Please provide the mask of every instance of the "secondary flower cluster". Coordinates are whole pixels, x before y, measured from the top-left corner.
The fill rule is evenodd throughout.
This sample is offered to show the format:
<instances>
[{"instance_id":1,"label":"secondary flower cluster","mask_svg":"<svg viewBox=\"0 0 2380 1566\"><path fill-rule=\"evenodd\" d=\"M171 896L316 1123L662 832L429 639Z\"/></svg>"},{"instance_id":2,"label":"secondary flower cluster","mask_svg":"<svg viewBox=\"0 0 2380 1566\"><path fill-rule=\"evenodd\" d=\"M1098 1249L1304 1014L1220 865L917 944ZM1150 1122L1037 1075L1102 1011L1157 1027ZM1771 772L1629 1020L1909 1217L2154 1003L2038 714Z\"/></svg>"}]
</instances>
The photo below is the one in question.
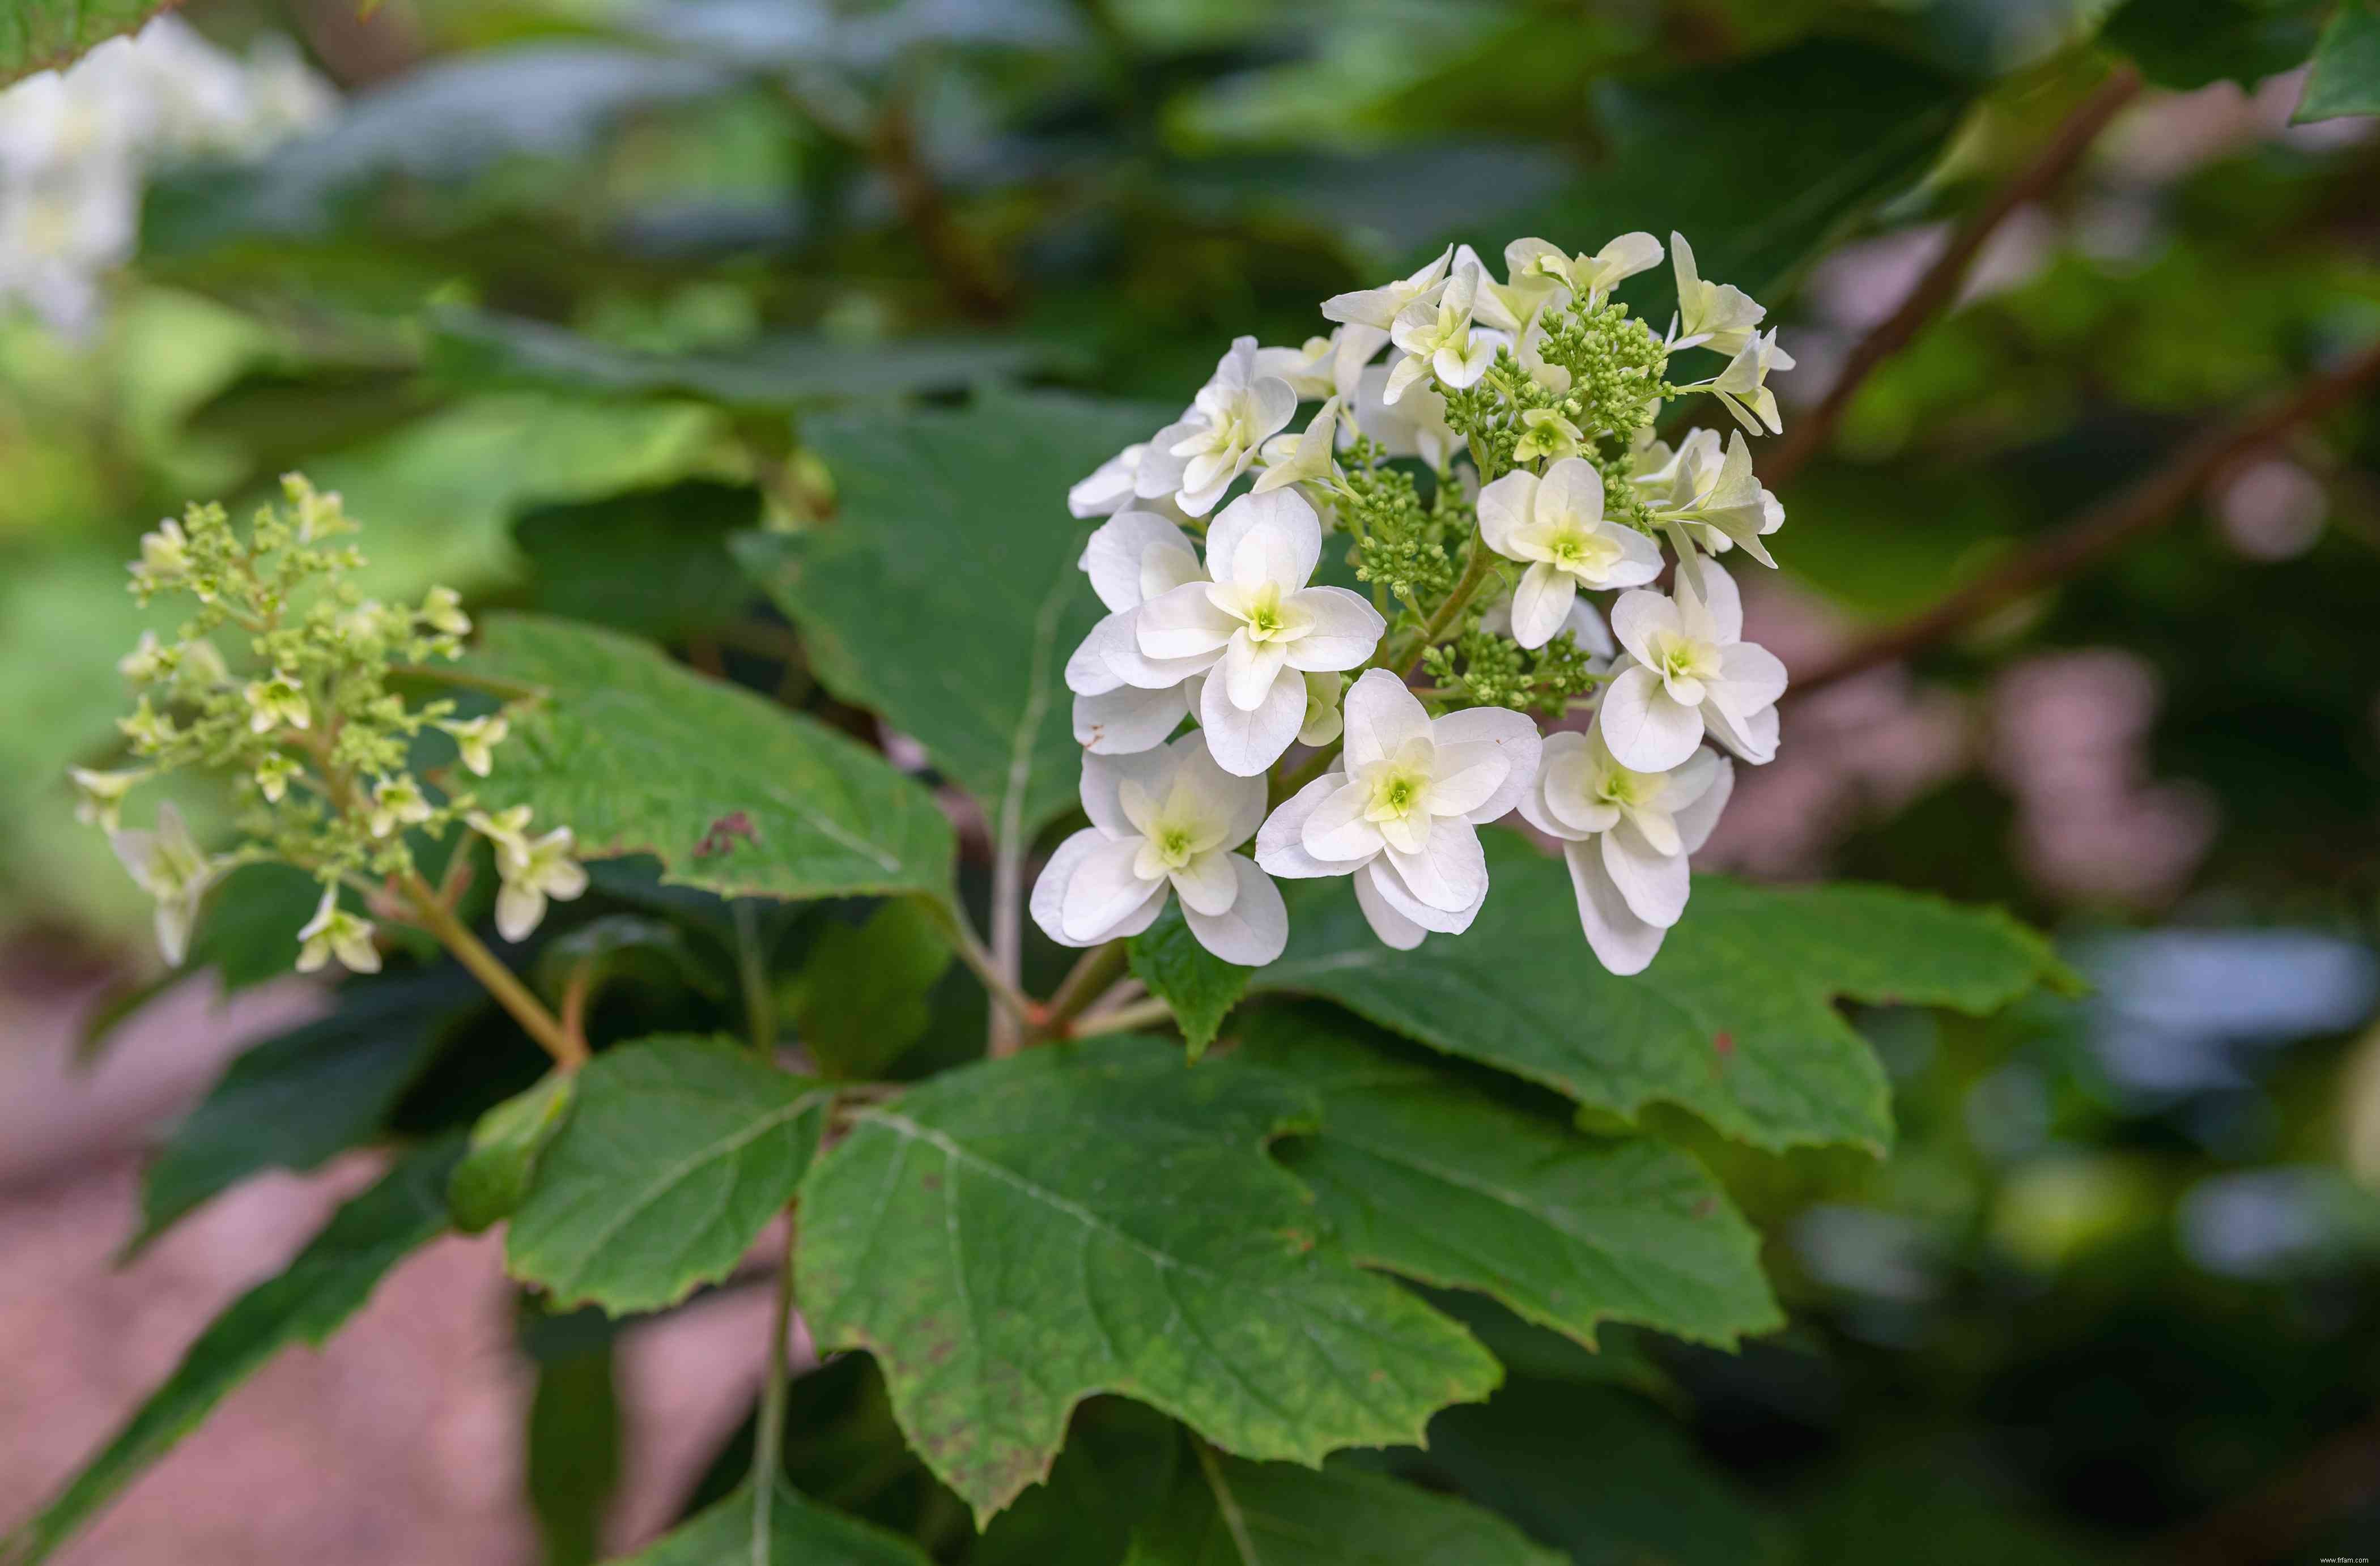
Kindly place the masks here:
<instances>
[{"instance_id":1,"label":"secondary flower cluster","mask_svg":"<svg viewBox=\"0 0 2380 1566\"><path fill-rule=\"evenodd\" d=\"M249 156L332 114L336 95L285 39L264 35L243 62L213 46L177 17L158 16L133 36L110 39L65 71L41 72L0 92L0 301L18 297L57 332L80 334L98 311L100 274L129 256L135 240L144 174L152 166L185 158Z\"/></svg>"},{"instance_id":2,"label":"secondary flower cluster","mask_svg":"<svg viewBox=\"0 0 2380 1566\"><path fill-rule=\"evenodd\" d=\"M1768 373L1792 368L1757 303L1733 286L1704 281L1683 237L1670 236L1678 311L1657 334L1611 292L1665 258L1657 237L1634 232L1587 255L1526 237L1506 247L1501 280L1467 246L1452 247L1411 276L1323 302L1333 331L1290 348L1238 338L1178 420L1108 461L1069 492L1075 516L1099 518L1080 562L1107 613L1067 662L1088 827L1061 844L1033 890L1033 915L1052 940L1080 948L1142 932L1179 896L1187 927L1217 956L1255 966L1285 949L1288 916L1273 878L1347 876L1375 933L1398 949L1470 928L1489 891L1478 826L1513 812L1563 845L1589 947L1616 974L1645 968L1687 903L1689 867L1732 790L1732 761L1773 759L1785 673L1776 657L1743 639L1737 586L1714 557L1738 550L1766 566L1783 508L1755 479L1746 436L1781 431ZM1669 400L1707 394L1740 429L1694 429L1670 445L1658 431ZM1697 347L1718 357L1714 373L1682 384L1669 378L1671 357ZM1290 431L1301 403L1318 404L1301 432ZM1607 620L1586 595L1616 593Z\"/></svg>"},{"instance_id":3,"label":"secondary flower cluster","mask_svg":"<svg viewBox=\"0 0 2380 1566\"><path fill-rule=\"evenodd\" d=\"M432 890L417 868L413 843L438 840L458 819L492 843L500 884L496 922L507 940L521 940L540 922L549 898L575 898L587 885L566 826L532 837L526 807L488 816L441 770L419 776L413 761L429 734L443 734L463 771L486 778L511 725L502 710L463 719L451 699L411 705L389 686L394 675L460 655L470 623L453 589L433 587L418 606L389 606L366 599L345 578L364 561L339 540L357 531L334 493L321 493L296 474L284 480L285 506L261 508L244 536L218 506L195 505L143 537L128 586L145 606L162 593L188 594L198 607L169 644L149 631L118 665L138 694L134 710L118 723L139 765L115 771L73 768L81 820L104 830L131 877L155 898L157 940L169 964L183 961L204 894L233 868L277 859L310 871L323 887L316 915L298 933L297 967L310 972L334 958L355 972L380 966L374 923L339 904L343 886L381 914L419 924L447 925L469 855L455 851L444 886ZM200 848L173 801L160 803L154 829L125 829L121 811L135 786L189 764L232 775L243 805L240 847L213 855ZM215 637L232 632L246 669L237 673Z\"/></svg>"}]
</instances>

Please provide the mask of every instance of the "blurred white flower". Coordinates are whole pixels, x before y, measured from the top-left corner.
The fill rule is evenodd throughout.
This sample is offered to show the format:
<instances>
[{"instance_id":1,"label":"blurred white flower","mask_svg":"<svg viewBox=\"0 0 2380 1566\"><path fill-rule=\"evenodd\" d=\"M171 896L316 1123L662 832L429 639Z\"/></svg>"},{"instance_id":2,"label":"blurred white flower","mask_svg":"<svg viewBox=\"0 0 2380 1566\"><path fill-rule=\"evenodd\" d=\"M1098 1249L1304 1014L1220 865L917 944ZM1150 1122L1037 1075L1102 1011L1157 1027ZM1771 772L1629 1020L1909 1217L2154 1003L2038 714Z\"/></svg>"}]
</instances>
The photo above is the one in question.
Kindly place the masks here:
<instances>
[{"instance_id":1,"label":"blurred white flower","mask_svg":"<svg viewBox=\"0 0 2380 1566\"><path fill-rule=\"evenodd\" d=\"M176 807L169 801L161 804L154 831L120 830L110 832L110 844L131 878L156 901L154 929L161 952L170 965L179 966L188 953L188 941L204 893L224 868L223 863L201 853Z\"/></svg>"},{"instance_id":2,"label":"blurred white flower","mask_svg":"<svg viewBox=\"0 0 2380 1566\"><path fill-rule=\"evenodd\" d=\"M318 972L334 956L350 972L364 974L379 973L382 965L380 954L373 941L374 929L371 922L337 907L337 888L327 885L314 915L298 932L301 946L296 965L298 972Z\"/></svg>"}]
</instances>

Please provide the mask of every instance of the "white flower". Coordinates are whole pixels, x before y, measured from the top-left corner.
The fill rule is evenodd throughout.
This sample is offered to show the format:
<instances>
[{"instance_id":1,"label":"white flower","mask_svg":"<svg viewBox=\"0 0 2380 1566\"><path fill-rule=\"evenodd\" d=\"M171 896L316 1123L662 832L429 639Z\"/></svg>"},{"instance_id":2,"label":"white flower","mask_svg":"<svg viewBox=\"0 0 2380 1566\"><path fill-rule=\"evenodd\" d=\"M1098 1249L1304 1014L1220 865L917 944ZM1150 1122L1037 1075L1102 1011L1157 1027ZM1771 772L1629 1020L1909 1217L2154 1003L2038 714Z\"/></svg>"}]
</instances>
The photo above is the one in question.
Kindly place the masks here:
<instances>
[{"instance_id":1,"label":"white flower","mask_svg":"<svg viewBox=\"0 0 2380 1566\"><path fill-rule=\"evenodd\" d=\"M1764 383L1770 370L1791 370L1796 365L1792 358L1777 346L1775 330L1751 337L1719 374L1710 380L1682 389L1709 391L1750 434L1761 435L1764 423L1770 433L1782 433L1775 394Z\"/></svg>"},{"instance_id":2,"label":"white flower","mask_svg":"<svg viewBox=\"0 0 2380 1566\"><path fill-rule=\"evenodd\" d=\"M1186 415L1154 436L1135 472L1135 490L1143 497L1172 496L1184 513L1196 517L1210 511L1231 483L1247 467L1265 441L1286 426L1295 410L1297 396L1278 376L1259 374L1256 369L1257 344L1254 336L1242 336L1219 361L1214 376L1202 387Z\"/></svg>"},{"instance_id":3,"label":"white flower","mask_svg":"<svg viewBox=\"0 0 2380 1566\"><path fill-rule=\"evenodd\" d=\"M288 783L300 774L301 769L298 763L285 755L275 752L267 755L258 762L254 775L254 782L264 798L271 803L277 803L285 797Z\"/></svg>"},{"instance_id":4,"label":"white flower","mask_svg":"<svg viewBox=\"0 0 2380 1566\"><path fill-rule=\"evenodd\" d=\"M1257 863L1271 875L1306 878L1353 874L1359 904L1376 933L1390 946L1410 950L1430 930L1456 933L1468 928L1486 898L1488 873L1475 827L1505 814L1520 800L1537 767L1541 740L1532 721L1504 709L1475 708L1432 721L1418 699L1389 671L1374 669L1358 678L1344 704L1345 744L1340 765L1275 809L1257 835Z\"/></svg>"},{"instance_id":5,"label":"white flower","mask_svg":"<svg viewBox=\"0 0 2380 1566\"><path fill-rule=\"evenodd\" d=\"M1682 581L1674 600L1643 589L1622 594L1612 613L1612 630L1628 655L1600 701L1597 724L1620 764L1640 772L1666 771L1687 759L1706 732L1746 760L1761 764L1774 758L1779 732L1775 703L1787 686L1786 670L1777 657L1756 645L1741 641L1741 601L1730 577L1713 562L1700 571L1707 599Z\"/></svg>"},{"instance_id":6,"label":"white flower","mask_svg":"<svg viewBox=\"0 0 2380 1566\"><path fill-rule=\"evenodd\" d=\"M1648 232L1637 231L1618 236L1593 255L1567 256L1561 249L1539 238L1521 238L1509 243L1504 253L1509 272L1517 285L1524 277L1546 280L1579 297L1599 301L1619 282L1657 266L1663 256L1660 241Z\"/></svg>"},{"instance_id":7,"label":"white flower","mask_svg":"<svg viewBox=\"0 0 2380 1566\"><path fill-rule=\"evenodd\" d=\"M1555 407L1524 409L1521 418L1524 431L1515 446L1513 457L1516 464L1524 464L1547 458L1558 459L1578 457L1585 438L1578 426Z\"/></svg>"},{"instance_id":8,"label":"white flower","mask_svg":"<svg viewBox=\"0 0 2380 1566\"><path fill-rule=\"evenodd\" d=\"M378 973L382 964L373 941L374 926L368 920L338 908L336 886L326 886L313 917L297 932L302 946L295 966L298 972L315 972L325 966L334 955L349 971L364 974Z\"/></svg>"},{"instance_id":9,"label":"white flower","mask_svg":"<svg viewBox=\"0 0 2380 1566\"><path fill-rule=\"evenodd\" d=\"M1562 841L1583 928L1596 957L1615 975L1640 973L1657 953L1668 929L1681 918L1690 892L1688 856L1705 843L1733 789L1733 766L1724 758L1700 748L1675 769L1659 772L1634 771L1620 765L1597 730L1548 736L1537 778L1518 804L1524 818L1541 831Z\"/></svg>"},{"instance_id":10,"label":"white flower","mask_svg":"<svg viewBox=\"0 0 2380 1566\"><path fill-rule=\"evenodd\" d=\"M138 577L152 586L163 586L177 579L188 570L188 538L179 523L172 518L162 519L158 528L143 535L140 540L140 559L128 568Z\"/></svg>"},{"instance_id":11,"label":"white flower","mask_svg":"<svg viewBox=\"0 0 2380 1566\"><path fill-rule=\"evenodd\" d=\"M1517 468L1483 488L1477 503L1480 536L1490 549L1506 558L1529 563L1512 596L1512 637L1523 648L1541 648L1563 623L1581 586L1597 589L1637 586L1658 577L1662 563L1659 548L1641 532L1604 520L1604 492L1599 471L1583 458L1571 457L1553 463L1543 478Z\"/></svg>"},{"instance_id":12,"label":"white flower","mask_svg":"<svg viewBox=\"0 0 2380 1566\"><path fill-rule=\"evenodd\" d=\"M192 838L176 807L170 800L160 805L155 831L122 830L110 832L110 844L134 881L156 900L155 931L160 950L169 965L178 966L187 954L189 937L205 891L222 871L223 864L202 854Z\"/></svg>"},{"instance_id":13,"label":"white flower","mask_svg":"<svg viewBox=\"0 0 2380 1566\"><path fill-rule=\"evenodd\" d=\"M471 627L471 620L460 608L461 599L457 590L443 586L432 586L426 595L419 612L420 618L435 630L456 637L468 635Z\"/></svg>"},{"instance_id":14,"label":"white flower","mask_svg":"<svg viewBox=\"0 0 2380 1566\"><path fill-rule=\"evenodd\" d=\"M1396 319L1405 307L1431 293L1444 282L1456 252L1451 245L1438 258L1410 275L1377 288L1340 294L1326 299L1320 307L1323 317L1344 324L1339 348L1340 382L1344 382L1345 373L1364 366L1389 339Z\"/></svg>"},{"instance_id":15,"label":"white flower","mask_svg":"<svg viewBox=\"0 0 2380 1566\"><path fill-rule=\"evenodd\" d=\"M249 724L251 732L261 735L283 726L302 730L310 725L310 708L302 685L295 675L277 670L270 679L251 682L245 688L245 699L250 710Z\"/></svg>"},{"instance_id":16,"label":"white flower","mask_svg":"<svg viewBox=\"0 0 2380 1566\"><path fill-rule=\"evenodd\" d=\"M1589 656L1589 668L1599 671L1608 666L1618 648L1604 619L1590 600L1582 595L1574 596L1569 611L1548 638L1569 632L1578 647ZM1490 634L1512 635L1513 594L1508 591L1482 613L1478 628Z\"/></svg>"},{"instance_id":17,"label":"white flower","mask_svg":"<svg viewBox=\"0 0 2380 1566\"><path fill-rule=\"evenodd\" d=\"M1328 336L1311 336L1299 347L1259 347L1254 366L1258 376L1277 376L1288 384L1302 401L1314 401L1343 394L1342 374L1350 375L1357 366L1342 364L1342 329L1336 329Z\"/></svg>"},{"instance_id":18,"label":"white flower","mask_svg":"<svg viewBox=\"0 0 2380 1566\"><path fill-rule=\"evenodd\" d=\"M1288 747L1303 723L1306 702L1302 673L1354 670L1369 658L1386 626L1382 616L1362 596L1343 589L1307 587L1320 552L1321 531L1314 508L1292 488L1237 499L1218 516L1208 536L1207 582L1186 582L1146 601L1135 627L1139 653L1179 679L1185 673L1210 672L1199 695L1199 716L1208 745L1223 770L1243 777L1262 772Z\"/></svg>"},{"instance_id":19,"label":"white flower","mask_svg":"<svg viewBox=\"0 0 2380 1566\"><path fill-rule=\"evenodd\" d=\"M1400 311L1391 329L1391 341L1408 356L1390 367L1383 399L1391 405L1425 375L1434 373L1442 385L1456 389L1471 387L1483 377L1505 338L1474 325L1474 310L1478 299L1478 273L1475 270L1459 272L1441 291L1414 301Z\"/></svg>"},{"instance_id":20,"label":"white flower","mask_svg":"<svg viewBox=\"0 0 2380 1566\"><path fill-rule=\"evenodd\" d=\"M431 819L433 808L417 783L408 773L395 778L383 777L376 782L367 825L371 836L384 839L403 826L418 824Z\"/></svg>"},{"instance_id":21,"label":"white flower","mask_svg":"<svg viewBox=\"0 0 2380 1566\"><path fill-rule=\"evenodd\" d=\"M1392 405L1387 400L1386 386L1390 371L1387 366L1373 366L1363 370L1355 383L1354 421L1358 431L1379 444L1388 456L1419 456L1435 469L1443 469L1465 443L1446 422L1447 405L1440 392L1425 382L1409 388Z\"/></svg>"},{"instance_id":22,"label":"white flower","mask_svg":"<svg viewBox=\"0 0 2380 1566\"><path fill-rule=\"evenodd\" d=\"M1142 607L1148 600L1184 584L1205 582L1205 575L1188 538L1174 524L1147 510L1123 510L1091 534L1079 562L1102 602L1112 612L1094 627L1066 663L1065 679L1074 695L1073 724L1075 739L1097 755L1145 751L1163 742L1192 710L1191 694L1203 663L1192 661L1177 665L1147 659L1140 652L1136 633Z\"/></svg>"},{"instance_id":23,"label":"white flower","mask_svg":"<svg viewBox=\"0 0 2380 1566\"><path fill-rule=\"evenodd\" d=\"M1129 505L1135 498L1136 477L1143 457L1149 448L1148 443L1138 443L1127 446L1068 490L1069 512L1077 518L1111 516Z\"/></svg>"},{"instance_id":24,"label":"white flower","mask_svg":"<svg viewBox=\"0 0 2380 1566\"><path fill-rule=\"evenodd\" d=\"M134 649L118 660L116 668L127 680L138 683L154 680L165 672L167 659L154 630L142 630Z\"/></svg>"},{"instance_id":25,"label":"white flower","mask_svg":"<svg viewBox=\"0 0 2380 1566\"><path fill-rule=\"evenodd\" d=\"M568 902L583 893L589 881L585 868L573 857L574 835L570 828L562 826L533 839L525 836L527 810L519 808L519 825L508 837L480 827L495 842L495 861L501 882L495 908L496 928L507 941L520 941L532 932L543 917L549 898Z\"/></svg>"},{"instance_id":26,"label":"white flower","mask_svg":"<svg viewBox=\"0 0 2380 1566\"><path fill-rule=\"evenodd\" d=\"M119 830L121 805L132 788L152 774L151 769L136 769L109 771L70 767L68 774L78 792L76 817L79 823L98 826L110 832Z\"/></svg>"},{"instance_id":27,"label":"white flower","mask_svg":"<svg viewBox=\"0 0 2380 1566\"><path fill-rule=\"evenodd\" d=\"M1332 672L1308 672L1304 674L1306 698L1305 710L1296 741L1312 748L1326 746L1339 738L1344 728L1340 707L1341 699L1348 683L1343 674Z\"/></svg>"},{"instance_id":28,"label":"white flower","mask_svg":"<svg viewBox=\"0 0 2380 1566\"><path fill-rule=\"evenodd\" d=\"M1675 453L1648 471L1639 471L1634 481L1646 492L1648 511L1666 530L1688 579L1700 581L1694 549L1715 556L1741 544L1753 558L1773 568L1776 564L1759 539L1783 526L1784 510L1774 495L1755 481L1749 449L1741 431L1730 431L1724 455L1716 431L1698 429L1688 433ZM1657 441L1647 447L1639 461L1668 449Z\"/></svg>"},{"instance_id":29,"label":"white flower","mask_svg":"<svg viewBox=\"0 0 2380 1566\"><path fill-rule=\"evenodd\" d=\"M1694 253L1682 235L1672 232L1670 246L1676 278L1682 333L1670 345L1674 350L1700 345L1731 356L1742 350L1767 312L1764 308L1733 285L1706 283L1698 276Z\"/></svg>"},{"instance_id":30,"label":"white flower","mask_svg":"<svg viewBox=\"0 0 2380 1566\"><path fill-rule=\"evenodd\" d=\"M466 814L465 820L467 825L490 840L500 851L509 848L516 852L526 852L526 831L532 816L532 807L523 805L513 807L492 815L476 809Z\"/></svg>"},{"instance_id":31,"label":"white flower","mask_svg":"<svg viewBox=\"0 0 2380 1566\"><path fill-rule=\"evenodd\" d=\"M492 747L506 739L509 722L500 714L491 714L468 721L440 721L435 725L455 740L462 763L473 774L483 778L490 775L492 768Z\"/></svg>"},{"instance_id":32,"label":"white flower","mask_svg":"<svg viewBox=\"0 0 2380 1566\"><path fill-rule=\"evenodd\" d=\"M1263 452L1266 467L1252 487L1252 493L1262 494L1293 483L1328 484L1336 475L1334 449L1342 417L1342 401L1335 394L1326 399L1303 434L1293 439L1286 435L1275 436Z\"/></svg>"},{"instance_id":33,"label":"white flower","mask_svg":"<svg viewBox=\"0 0 2380 1566\"><path fill-rule=\"evenodd\" d=\"M1510 283L1498 283L1468 243L1456 246L1451 275L1467 280L1472 296L1471 314L1476 322L1507 334L1516 334L1536 316L1541 307L1556 290L1543 280L1514 273Z\"/></svg>"},{"instance_id":34,"label":"white flower","mask_svg":"<svg viewBox=\"0 0 2380 1566\"><path fill-rule=\"evenodd\" d=\"M1203 946L1226 961L1255 967L1273 961L1285 946L1288 916L1278 890L1252 860L1231 852L1255 832L1264 815L1266 790L1262 779L1233 777L1220 769L1194 734L1162 748L1128 757L1087 757L1080 785L1082 804L1092 824L1062 843L1035 884L1030 902L1034 920L1054 941L1081 948L1139 933L1155 921L1172 894L1180 895L1185 923Z\"/></svg>"}]
</instances>

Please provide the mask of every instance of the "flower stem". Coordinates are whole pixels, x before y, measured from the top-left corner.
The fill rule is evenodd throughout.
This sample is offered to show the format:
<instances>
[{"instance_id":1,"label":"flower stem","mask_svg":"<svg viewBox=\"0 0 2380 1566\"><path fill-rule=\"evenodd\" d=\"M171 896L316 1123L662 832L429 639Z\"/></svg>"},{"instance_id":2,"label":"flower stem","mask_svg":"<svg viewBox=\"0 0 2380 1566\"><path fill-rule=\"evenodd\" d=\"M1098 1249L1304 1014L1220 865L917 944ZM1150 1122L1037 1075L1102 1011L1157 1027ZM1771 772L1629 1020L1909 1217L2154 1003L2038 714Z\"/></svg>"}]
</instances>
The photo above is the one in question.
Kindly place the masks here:
<instances>
[{"instance_id":1,"label":"flower stem","mask_svg":"<svg viewBox=\"0 0 2380 1566\"><path fill-rule=\"evenodd\" d=\"M769 983L765 954L760 942L758 914L750 899L738 899L732 904L736 941L737 969L749 1033L755 1050L765 1059L773 1053L777 1039L775 999Z\"/></svg>"},{"instance_id":2,"label":"flower stem","mask_svg":"<svg viewBox=\"0 0 2380 1566\"><path fill-rule=\"evenodd\" d=\"M779 1481L788 1395L787 1363L795 1283L795 1246L797 1234L797 1210L790 1204L786 1210L786 1244L777 1281L766 1372L757 1426L755 1453L751 1480L754 1493L749 1560L752 1566L771 1566L772 1543L771 1509Z\"/></svg>"},{"instance_id":3,"label":"flower stem","mask_svg":"<svg viewBox=\"0 0 2380 1566\"><path fill-rule=\"evenodd\" d=\"M1068 1037L1077 1039L1130 1030L1170 1020L1173 1014L1168 1002L1154 997L1135 1002L1085 1014L1072 1027Z\"/></svg>"},{"instance_id":4,"label":"flower stem","mask_svg":"<svg viewBox=\"0 0 2380 1566\"><path fill-rule=\"evenodd\" d=\"M1126 941L1116 939L1085 952L1048 1002L1037 1031L1042 1038L1062 1038L1073 1036L1069 1026L1123 971L1127 961Z\"/></svg>"},{"instance_id":5,"label":"flower stem","mask_svg":"<svg viewBox=\"0 0 2380 1566\"><path fill-rule=\"evenodd\" d=\"M589 1057L586 1041L565 1026L437 896L418 872L407 871L402 886L415 918L447 948L565 1072L576 1071Z\"/></svg>"},{"instance_id":6,"label":"flower stem","mask_svg":"<svg viewBox=\"0 0 2380 1566\"><path fill-rule=\"evenodd\" d=\"M1413 641L1382 664L1395 671L1402 679L1409 679L1420 665L1423 656L1456 621L1490 573L1493 553L1486 546L1475 522L1471 536L1464 572Z\"/></svg>"},{"instance_id":7,"label":"flower stem","mask_svg":"<svg viewBox=\"0 0 2380 1566\"><path fill-rule=\"evenodd\" d=\"M965 916L949 898L918 894L918 901L960 959L986 988L997 1006L1004 1009L1027 1029L1038 1024L1042 1010L1004 976Z\"/></svg>"}]
</instances>

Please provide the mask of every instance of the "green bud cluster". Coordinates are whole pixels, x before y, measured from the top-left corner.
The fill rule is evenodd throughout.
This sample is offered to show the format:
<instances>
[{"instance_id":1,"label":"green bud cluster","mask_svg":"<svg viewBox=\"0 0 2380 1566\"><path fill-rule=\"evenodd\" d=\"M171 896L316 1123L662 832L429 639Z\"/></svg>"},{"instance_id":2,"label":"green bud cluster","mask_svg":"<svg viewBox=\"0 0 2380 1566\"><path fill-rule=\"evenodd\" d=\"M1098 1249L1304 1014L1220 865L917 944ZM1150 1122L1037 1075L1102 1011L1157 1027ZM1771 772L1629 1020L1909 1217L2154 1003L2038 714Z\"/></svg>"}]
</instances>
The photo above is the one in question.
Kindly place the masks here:
<instances>
[{"instance_id":1,"label":"green bud cluster","mask_svg":"<svg viewBox=\"0 0 2380 1566\"><path fill-rule=\"evenodd\" d=\"M1446 643L1425 650L1423 667L1435 685L1434 703L1445 707L1499 706L1553 718L1563 714L1572 700L1591 694L1603 678L1591 669L1589 654L1578 647L1572 633L1562 632L1534 652L1521 648L1512 637L1474 626Z\"/></svg>"},{"instance_id":2,"label":"green bud cluster","mask_svg":"<svg viewBox=\"0 0 2380 1566\"><path fill-rule=\"evenodd\" d=\"M1425 504L1415 475L1390 466L1378 443L1360 436L1344 455L1336 496L1338 520L1355 537L1352 561L1358 580L1377 585L1408 607L1443 598L1454 584L1457 570L1447 550L1448 540L1467 536L1471 520L1450 478L1441 474L1431 500Z\"/></svg>"}]
</instances>

